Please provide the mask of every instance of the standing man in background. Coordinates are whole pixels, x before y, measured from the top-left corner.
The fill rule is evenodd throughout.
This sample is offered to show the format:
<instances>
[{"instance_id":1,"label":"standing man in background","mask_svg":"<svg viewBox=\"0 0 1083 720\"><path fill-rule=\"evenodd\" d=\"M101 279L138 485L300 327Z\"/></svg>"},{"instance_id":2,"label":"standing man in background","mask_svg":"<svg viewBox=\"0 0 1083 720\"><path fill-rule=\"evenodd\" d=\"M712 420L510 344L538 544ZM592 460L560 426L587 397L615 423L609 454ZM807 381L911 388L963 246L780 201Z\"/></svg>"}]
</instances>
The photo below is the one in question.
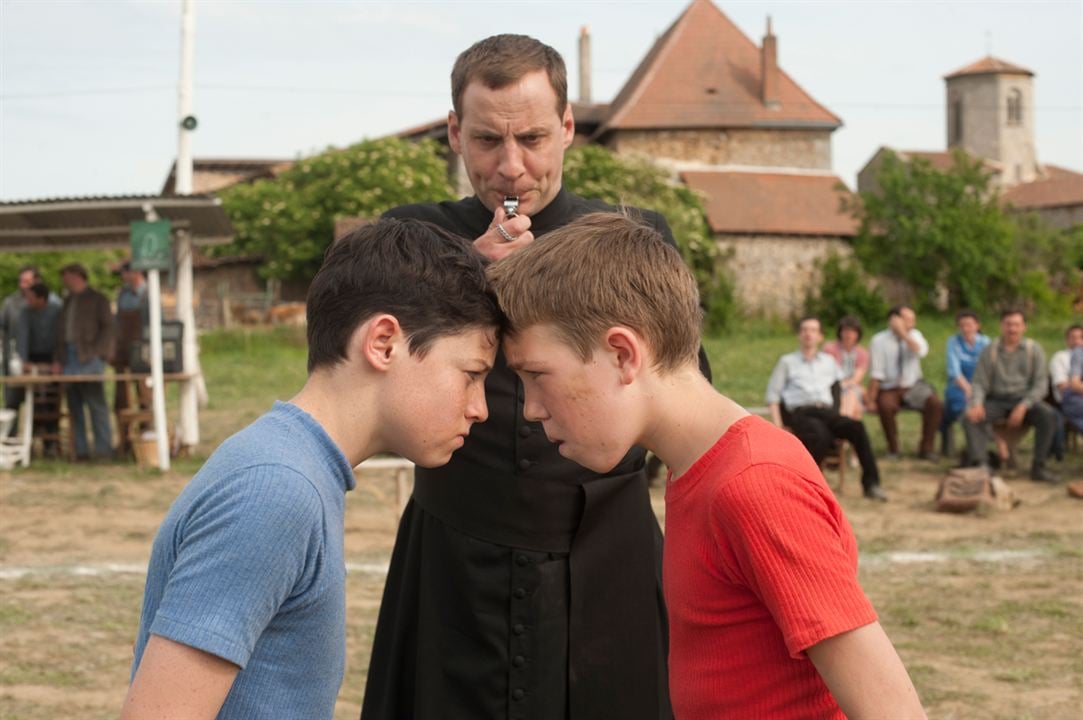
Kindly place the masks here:
<instances>
[{"instance_id":1,"label":"standing man in background","mask_svg":"<svg viewBox=\"0 0 1083 720\"><path fill-rule=\"evenodd\" d=\"M25 291L36 282L40 282L41 278L38 269L34 266L27 265L20 269L18 275L18 288L6 297L0 307L0 345L2 360L0 375L6 376L11 374L11 362L15 349L21 312L26 306ZM4 386L3 407L18 412L25 396L25 388ZM17 421L12 423L11 432L15 432L18 425ZM19 358L25 362L27 358Z\"/></svg>"},{"instance_id":2,"label":"standing man in background","mask_svg":"<svg viewBox=\"0 0 1083 720\"><path fill-rule=\"evenodd\" d=\"M116 306L116 341L111 363L117 373L127 372L131 367L132 347L143 338L144 328L149 324L149 312L146 280L143 271L132 269L130 261L126 261L117 269L122 278L123 284L118 294ZM114 403L114 412L118 414L130 407L132 403L139 404L140 398L136 384L118 380L115 382ZM119 437L117 451L119 456L127 455L130 449L130 439L126 437Z\"/></svg>"},{"instance_id":3,"label":"standing man in background","mask_svg":"<svg viewBox=\"0 0 1083 720\"><path fill-rule=\"evenodd\" d=\"M445 468L416 470L414 493L402 517L377 626L362 712L364 720L504 720L509 718L654 720L671 717L666 669L667 635L660 571L662 536L650 504L643 450L635 447L610 473L596 474L561 456L539 423L523 420L523 387L500 353L485 386L491 419L478 426ZM407 206L390 210L390 217L424 219L469 239L490 260L499 260L586 213L617 209L570 194L562 188L562 161L575 133L563 59L554 49L523 35L498 35L479 42L458 56L451 77L453 106L448 123L450 146L460 156L476 195L459 201ZM643 219L675 246L669 227L659 214L643 211Z\"/></svg>"},{"instance_id":4,"label":"standing man in background","mask_svg":"<svg viewBox=\"0 0 1083 720\"><path fill-rule=\"evenodd\" d=\"M16 346L18 354L24 363L24 372L28 372L25 365L51 366L57 342L58 324L62 304L43 282L36 282L25 291L26 305L20 313ZM59 429L59 385L51 385L45 388L51 392L38 392L34 398L34 424L43 426L45 435L43 451L46 458L59 456L59 445L57 440Z\"/></svg>"},{"instance_id":5,"label":"standing man in background","mask_svg":"<svg viewBox=\"0 0 1083 720\"><path fill-rule=\"evenodd\" d=\"M87 270L82 264L73 263L61 268L61 279L68 291L60 314L58 338L54 360L54 372L61 372L65 375L99 375L104 372L106 359L113 355L115 333L110 303L104 295L89 286ZM89 411L94 439L94 455L98 458L110 458L112 454L112 440L109 413L105 398L103 382L71 382L66 385L66 396L73 427L76 459L89 459L90 455L86 432L86 419L83 408Z\"/></svg>"}]
</instances>

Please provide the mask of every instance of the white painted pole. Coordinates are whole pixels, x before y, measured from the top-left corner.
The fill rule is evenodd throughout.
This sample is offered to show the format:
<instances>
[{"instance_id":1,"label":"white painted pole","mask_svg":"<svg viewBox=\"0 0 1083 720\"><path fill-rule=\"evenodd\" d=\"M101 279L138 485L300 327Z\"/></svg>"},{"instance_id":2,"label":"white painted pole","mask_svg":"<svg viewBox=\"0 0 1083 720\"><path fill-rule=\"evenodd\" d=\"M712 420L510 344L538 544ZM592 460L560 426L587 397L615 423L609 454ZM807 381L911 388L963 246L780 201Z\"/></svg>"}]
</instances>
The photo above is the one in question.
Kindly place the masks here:
<instances>
[{"instance_id":1,"label":"white painted pole","mask_svg":"<svg viewBox=\"0 0 1083 720\"><path fill-rule=\"evenodd\" d=\"M179 195L192 194L191 129L185 127L185 119L191 116L194 55L194 15L191 0L182 0L181 23L181 58L178 115L178 149L175 172L175 193ZM198 377L200 371L193 305L192 239L186 231L176 233L177 285L177 317L183 324L182 353L184 371ZM181 442L190 447L199 443L198 402L197 384L190 379L180 384L180 408Z\"/></svg>"},{"instance_id":2,"label":"white painted pole","mask_svg":"<svg viewBox=\"0 0 1083 720\"><path fill-rule=\"evenodd\" d=\"M160 272L156 269L148 270L148 291L150 343L150 358L153 420L158 461L158 467L165 472L170 468L169 446L164 391L161 317L161 305ZM153 222L159 219L153 207L148 204L143 207L145 217L148 222Z\"/></svg>"},{"instance_id":3,"label":"white painted pole","mask_svg":"<svg viewBox=\"0 0 1083 720\"><path fill-rule=\"evenodd\" d=\"M148 270L148 281L150 336L150 355L153 417L158 461L158 466L163 472L170 469L169 444L164 393L160 290L160 271L156 269Z\"/></svg>"}]
</instances>

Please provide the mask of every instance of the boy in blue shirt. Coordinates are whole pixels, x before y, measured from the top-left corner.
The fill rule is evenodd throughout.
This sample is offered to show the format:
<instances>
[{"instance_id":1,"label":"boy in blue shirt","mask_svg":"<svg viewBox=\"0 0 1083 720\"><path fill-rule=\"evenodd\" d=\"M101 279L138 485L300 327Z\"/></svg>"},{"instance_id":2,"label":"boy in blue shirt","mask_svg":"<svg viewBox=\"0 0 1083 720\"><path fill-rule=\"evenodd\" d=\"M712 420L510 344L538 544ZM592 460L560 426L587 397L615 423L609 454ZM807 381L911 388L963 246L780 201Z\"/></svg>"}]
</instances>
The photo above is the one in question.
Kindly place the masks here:
<instances>
[{"instance_id":1,"label":"boy in blue shirt","mask_svg":"<svg viewBox=\"0 0 1083 720\"><path fill-rule=\"evenodd\" d=\"M466 242L422 221L383 220L352 232L331 247L307 294L308 380L290 402L277 402L269 412L218 448L174 503L157 534L151 556L130 687L121 718L331 718L345 663L345 571L343 555L344 494L355 486L352 468L374 453L393 452L426 467L443 465L462 444L473 423L487 419L483 382L494 361L501 315L485 278L484 259Z\"/></svg>"}]
</instances>

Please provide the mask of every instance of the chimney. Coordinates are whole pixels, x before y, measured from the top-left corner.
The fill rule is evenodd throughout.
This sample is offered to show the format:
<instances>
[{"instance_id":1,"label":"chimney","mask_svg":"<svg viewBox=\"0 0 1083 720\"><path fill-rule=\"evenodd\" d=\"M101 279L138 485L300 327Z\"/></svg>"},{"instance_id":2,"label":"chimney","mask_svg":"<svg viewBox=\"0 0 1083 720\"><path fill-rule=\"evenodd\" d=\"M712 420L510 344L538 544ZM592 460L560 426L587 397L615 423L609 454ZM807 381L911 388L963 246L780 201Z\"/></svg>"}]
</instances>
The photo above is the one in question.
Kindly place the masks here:
<instances>
[{"instance_id":1,"label":"chimney","mask_svg":"<svg viewBox=\"0 0 1083 720\"><path fill-rule=\"evenodd\" d=\"M579 41L579 102L585 104L591 104L591 69L590 46L590 35L587 26L582 26Z\"/></svg>"},{"instance_id":2,"label":"chimney","mask_svg":"<svg viewBox=\"0 0 1083 720\"><path fill-rule=\"evenodd\" d=\"M777 40L772 31L770 15L767 19L767 30L762 42L761 57L762 99L765 106L770 109L776 109L780 108L779 93L779 73L777 57Z\"/></svg>"}]
</instances>

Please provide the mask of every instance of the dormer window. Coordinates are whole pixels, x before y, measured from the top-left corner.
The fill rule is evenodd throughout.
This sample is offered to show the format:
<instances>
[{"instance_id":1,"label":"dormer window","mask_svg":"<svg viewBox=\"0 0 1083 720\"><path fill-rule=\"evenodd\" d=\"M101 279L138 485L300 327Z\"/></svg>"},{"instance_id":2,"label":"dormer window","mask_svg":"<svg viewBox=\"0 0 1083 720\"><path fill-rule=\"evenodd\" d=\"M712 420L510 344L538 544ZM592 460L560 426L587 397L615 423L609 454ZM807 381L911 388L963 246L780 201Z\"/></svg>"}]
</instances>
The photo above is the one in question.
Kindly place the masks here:
<instances>
[{"instance_id":1,"label":"dormer window","mask_svg":"<svg viewBox=\"0 0 1083 720\"><path fill-rule=\"evenodd\" d=\"M1023 110L1022 95L1019 89L1013 88L1008 92L1007 103L1007 123L1010 125L1020 125L1023 121Z\"/></svg>"}]
</instances>

